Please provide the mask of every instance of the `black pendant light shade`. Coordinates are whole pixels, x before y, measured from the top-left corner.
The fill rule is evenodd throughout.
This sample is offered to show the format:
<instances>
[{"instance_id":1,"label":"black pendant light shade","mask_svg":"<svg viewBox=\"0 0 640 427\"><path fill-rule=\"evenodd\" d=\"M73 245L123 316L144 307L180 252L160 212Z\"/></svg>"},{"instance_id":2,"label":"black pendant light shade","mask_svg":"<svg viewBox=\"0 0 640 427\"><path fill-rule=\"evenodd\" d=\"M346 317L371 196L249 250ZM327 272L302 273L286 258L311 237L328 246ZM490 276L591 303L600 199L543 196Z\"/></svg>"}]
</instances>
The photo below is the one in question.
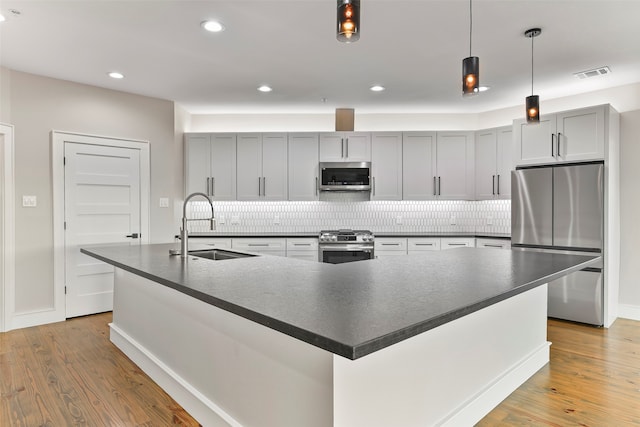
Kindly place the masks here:
<instances>
[{"instance_id":1,"label":"black pendant light shade","mask_svg":"<svg viewBox=\"0 0 640 427\"><path fill-rule=\"evenodd\" d=\"M479 58L474 56L469 56L471 57L464 58L462 62L462 70L463 80L462 85L463 95L467 96L477 94L479 91Z\"/></svg>"},{"instance_id":2,"label":"black pendant light shade","mask_svg":"<svg viewBox=\"0 0 640 427\"><path fill-rule=\"evenodd\" d=\"M472 30L473 26L472 11L472 0L469 0L469 57L464 58L462 62L462 86L463 96L476 95L479 91L479 58L475 56L472 56Z\"/></svg>"},{"instance_id":3,"label":"black pendant light shade","mask_svg":"<svg viewBox=\"0 0 640 427\"><path fill-rule=\"evenodd\" d=\"M360 0L337 0L337 40L343 42L348 43L357 41L360 36Z\"/></svg>"},{"instance_id":4,"label":"black pendant light shade","mask_svg":"<svg viewBox=\"0 0 640 427\"><path fill-rule=\"evenodd\" d=\"M539 114L539 95L532 95L527 97L526 98L526 118L528 123L539 123L540 119Z\"/></svg>"},{"instance_id":5,"label":"black pendant light shade","mask_svg":"<svg viewBox=\"0 0 640 427\"><path fill-rule=\"evenodd\" d=\"M533 28L525 31L524 35L531 39L531 96L526 97L526 119L527 123L540 123L539 95L533 95L533 39L541 34L541 28Z\"/></svg>"}]
</instances>

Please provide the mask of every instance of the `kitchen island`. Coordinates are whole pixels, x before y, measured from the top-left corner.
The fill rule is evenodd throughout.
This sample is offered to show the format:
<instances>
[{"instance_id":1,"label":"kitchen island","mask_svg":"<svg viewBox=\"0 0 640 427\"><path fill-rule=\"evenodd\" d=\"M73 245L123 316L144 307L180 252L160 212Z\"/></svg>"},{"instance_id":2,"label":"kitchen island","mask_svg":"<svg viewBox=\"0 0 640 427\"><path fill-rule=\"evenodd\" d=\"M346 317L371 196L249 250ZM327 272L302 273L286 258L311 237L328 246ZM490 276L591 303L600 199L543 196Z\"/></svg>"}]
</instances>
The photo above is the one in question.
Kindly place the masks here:
<instances>
[{"instance_id":1,"label":"kitchen island","mask_svg":"<svg viewBox=\"0 0 640 427\"><path fill-rule=\"evenodd\" d=\"M385 426L472 425L548 361L550 344L546 341L546 283L596 262L598 257L465 248L419 256L410 256L335 265L264 256L217 261L192 257L169 257L171 245L84 248L83 252L116 267L111 340L205 426Z\"/></svg>"}]
</instances>

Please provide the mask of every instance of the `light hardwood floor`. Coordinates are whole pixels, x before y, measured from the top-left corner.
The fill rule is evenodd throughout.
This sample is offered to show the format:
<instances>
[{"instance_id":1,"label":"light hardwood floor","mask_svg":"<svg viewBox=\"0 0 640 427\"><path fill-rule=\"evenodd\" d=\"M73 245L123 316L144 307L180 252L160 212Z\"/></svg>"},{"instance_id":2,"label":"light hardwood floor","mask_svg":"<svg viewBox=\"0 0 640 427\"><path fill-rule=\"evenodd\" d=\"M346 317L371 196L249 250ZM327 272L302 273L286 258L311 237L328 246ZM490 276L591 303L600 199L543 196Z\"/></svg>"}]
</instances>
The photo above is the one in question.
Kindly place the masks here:
<instances>
[{"instance_id":1,"label":"light hardwood floor","mask_svg":"<svg viewBox=\"0 0 640 427\"><path fill-rule=\"evenodd\" d=\"M69 320L65 322L18 330L0 334L0 426L167 426L171 425L198 426L197 422L119 351L108 339L108 324L111 320L111 312ZM550 364L543 368L481 421L478 426L579 426L602 427L640 426L640 323L619 318L611 329L601 329L549 319L549 339L552 343Z\"/></svg>"}]
</instances>

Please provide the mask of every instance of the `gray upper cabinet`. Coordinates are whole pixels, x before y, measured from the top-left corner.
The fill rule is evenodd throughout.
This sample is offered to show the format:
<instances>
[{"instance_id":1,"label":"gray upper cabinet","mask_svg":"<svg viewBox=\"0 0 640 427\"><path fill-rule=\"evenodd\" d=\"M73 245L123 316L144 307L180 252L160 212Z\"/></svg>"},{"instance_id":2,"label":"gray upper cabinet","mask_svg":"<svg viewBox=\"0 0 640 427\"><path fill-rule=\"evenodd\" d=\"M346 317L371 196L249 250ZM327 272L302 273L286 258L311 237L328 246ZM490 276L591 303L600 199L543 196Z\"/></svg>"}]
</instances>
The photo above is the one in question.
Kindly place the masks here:
<instances>
[{"instance_id":1,"label":"gray upper cabinet","mask_svg":"<svg viewBox=\"0 0 640 427\"><path fill-rule=\"evenodd\" d=\"M510 184L511 176L510 172L513 168L512 151L512 126L489 129L475 132L475 178L476 200L499 199L509 199L511 194L511 188Z\"/></svg>"},{"instance_id":2,"label":"gray upper cabinet","mask_svg":"<svg viewBox=\"0 0 640 427\"><path fill-rule=\"evenodd\" d=\"M437 187L436 190L438 198L450 200L473 200L475 196L474 174L475 156L474 136L473 132L437 132L436 165L436 183Z\"/></svg>"},{"instance_id":3,"label":"gray upper cabinet","mask_svg":"<svg viewBox=\"0 0 640 427\"><path fill-rule=\"evenodd\" d=\"M287 200L287 133L246 133L248 134L237 134L237 200Z\"/></svg>"},{"instance_id":4,"label":"gray upper cabinet","mask_svg":"<svg viewBox=\"0 0 640 427\"><path fill-rule=\"evenodd\" d=\"M379 132L372 133L371 140L372 172L371 193L371 200L402 200L403 195L402 188L403 181L402 166L403 162L402 151L403 138L401 132Z\"/></svg>"},{"instance_id":5,"label":"gray upper cabinet","mask_svg":"<svg viewBox=\"0 0 640 427\"><path fill-rule=\"evenodd\" d=\"M541 116L540 124L527 124L525 119L515 120L513 124L514 138L514 160L516 165L546 164L594 160L602 160L605 156L605 119L607 106L602 105Z\"/></svg>"},{"instance_id":6,"label":"gray upper cabinet","mask_svg":"<svg viewBox=\"0 0 640 427\"><path fill-rule=\"evenodd\" d=\"M403 137L402 160L402 171L403 175L402 182L403 200L428 200L436 198L436 132L404 132Z\"/></svg>"},{"instance_id":7,"label":"gray upper cabinet","mask_svg":"<svg viewBox=\"0 0 640 427\"><path fill-rule=\"evenodd\" d=\"M319 136L319 160L322 162L356 162L371 161L371 135L367 132L333 132L331 133L321 133Z\"/></svg>"},{"instance_id":8,"label":"gray upper cabinet","mask_svg":"<svg viewBox=\"0 0 640 427\"><path fill-rule=\"evenodd\" d=\"M319 160L319 137L317 133L290 133L288 136L288 180L289 200L305 201L314 200L318 200Z\"/></svg>"},{"instance_id":9,"label":"gray upper cabinet","mask_svg":"<svg viewBox=\"0 0 640 427\"><path fill-rule=\"evenodd\" d=\"M207 194L214 200L236 200L236 134L185 134L185 196L194 192L201 192Z\"/></svg>"}]
</instances>

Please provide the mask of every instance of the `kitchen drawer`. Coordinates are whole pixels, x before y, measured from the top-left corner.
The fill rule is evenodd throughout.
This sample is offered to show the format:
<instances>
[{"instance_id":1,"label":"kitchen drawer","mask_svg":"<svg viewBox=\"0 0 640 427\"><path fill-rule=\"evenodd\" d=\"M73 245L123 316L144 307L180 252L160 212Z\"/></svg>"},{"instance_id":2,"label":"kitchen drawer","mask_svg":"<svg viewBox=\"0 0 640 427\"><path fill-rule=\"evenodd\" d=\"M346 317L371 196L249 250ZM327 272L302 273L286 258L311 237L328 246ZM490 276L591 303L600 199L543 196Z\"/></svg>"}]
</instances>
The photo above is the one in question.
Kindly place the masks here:
<instances>
[{"instance_id":1,"label":"kitchen drawer","mask_svg":"<svg viewBox=\"0 0 640 427\"><path fill-rule=\"evenodd\" d=\"M475 247L475 238L471 237L472 238L441 238L441 249L443 250L448 249L452 249L462 247Z\"/></svg>"},{"instance_id":2,"label":"kitchen drawer","mask_svg":"<svg viewBox=\"0 0 640 427\"><path fill-rule=\"evenodd\" d=\"M286 238L232 238L232 248L240 251L244 251L264 253L271 253L278 256L286 256Z\"/></svg>"},{"instance_id":3,"label":"kitchen drawer","mask_svg":"<svg viewBox=\"0 0 640 427\"><path fill-rule=\"evenodd\" d=\"M374 253L392 251L396 252L400 252L406 255L407 249L407 240L408 239L404 238L376 237L374 241Z\"/></svg>"},{"instance_id":4,"label":"kitchen drawer","mask_svg":"<svg viewBox=\"0 0 640 427\"><path fill-rule=\"evenodd\" d=\"M507 249L511 249L511 240L500 239L476 238L476 247L481 248L490 248Z\"/></svg>"},{"instance_id":5,"label":"kitchen drawer","mask_svg":"<svg viewBox=\"0 0 640 427\"><path fill-rule=\"evenodd\" d=\"M303 260L318 262L319 260L319 255L318 251L302 250L287 250L287 258L293 258Z\"/></svg>"},{"instance_id":6,"label":"kitchen drawer","mask_svg":"<svg viewBox=\"0 0 640 427\"><path fill-rule=\"evenodd\" d=\"M312 237L314 238L286 238L286 248L288 254L290 250L291 251L309 251L318 252L318 238Z\"/></svg>"},{"instance_id":7,"label":"kitchen drawer","mask_svg":"<svg viewBox=\"0 0 640 427\"><path fill-rule=\"evenodd\" d=\"M201 237L197 237L189 236L189 243L194 244L198 244L205 245L209 246L213 248L230 249L232 248L232 238L219 238Z\"/></svg>"},{"instance_id":8,"label":"kitchen drawer","mask_svg":"<svg viewBox=\"0 0 640 427\"><path fill-rule=\"evenodd\" d=\"M440 238L408 238L408 249L409 253L415 252L426 251L440 250L441 243Z\"/></svg>"}]
</instances>

